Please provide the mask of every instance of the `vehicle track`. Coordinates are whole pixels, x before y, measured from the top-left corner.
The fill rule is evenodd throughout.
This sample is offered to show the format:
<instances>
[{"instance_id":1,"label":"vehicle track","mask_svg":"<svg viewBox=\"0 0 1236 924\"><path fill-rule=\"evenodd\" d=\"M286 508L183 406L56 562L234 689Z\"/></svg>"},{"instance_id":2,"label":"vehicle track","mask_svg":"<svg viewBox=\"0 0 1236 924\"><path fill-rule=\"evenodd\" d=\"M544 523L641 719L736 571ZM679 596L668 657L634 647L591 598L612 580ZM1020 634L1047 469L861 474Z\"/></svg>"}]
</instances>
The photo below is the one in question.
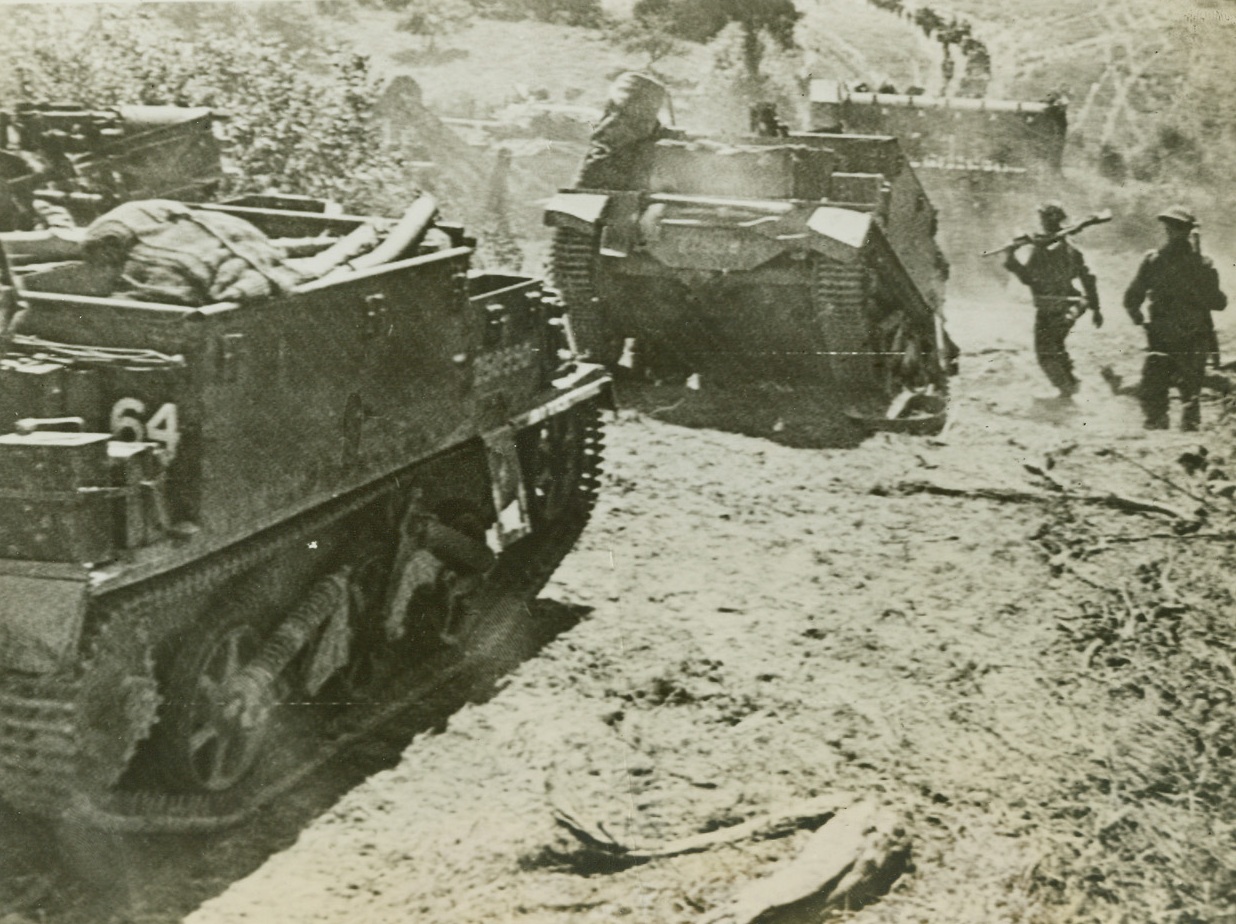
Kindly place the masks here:
<instances>
[{"instance_id":1,"label":"vehicle track","mask_svg":"<svg viewBox=\"0 0 1236 924\"><path fill-rule=\"evenodd\" d=\"M266 769L264 776L277 778L264 786L252 811L232 819L233 827L211 833L144 834L102 829L93 818L39 822L0 806L0 919L9 924L31 921L72 924L118 921L170 924L257 867L268 857L291 844L304 826L327 811L342 795L367 777L396 765L414 737L443 729L452 714L468 703L484 701L500 687L501 677L579 620L587 609L542 599L528 607L519 591L506 590L481 606L473 639L464 652L444 648L420 663L389 699L357 715L354 705L345 713L338 704L288 704L283 708L274 749L282 758ZM307 750L316 754L309 762L297 763Z\"/></svg>"}]
</instances>

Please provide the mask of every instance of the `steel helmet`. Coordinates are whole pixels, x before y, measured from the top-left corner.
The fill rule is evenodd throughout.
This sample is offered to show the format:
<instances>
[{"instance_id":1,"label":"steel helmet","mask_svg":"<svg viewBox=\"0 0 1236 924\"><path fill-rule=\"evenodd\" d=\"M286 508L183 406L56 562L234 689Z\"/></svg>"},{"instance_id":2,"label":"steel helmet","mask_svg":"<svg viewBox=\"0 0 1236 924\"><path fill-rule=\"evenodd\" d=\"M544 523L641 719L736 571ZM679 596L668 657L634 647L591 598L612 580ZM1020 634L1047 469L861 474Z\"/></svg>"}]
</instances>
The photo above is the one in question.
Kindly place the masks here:
<instances>
[{"instance_id":1,"label":"steel helmet","mask_svg":"<svg viewBox=\"0 0 1236 924\"><path fill-rule=\"evenodd\" d=\"M668 94L664 84L648 75L637 72L625 72L612 83L609 92L609 102L613 105L625 108L632 106L654 111L660 108Z\"/></svg>"},{"instance_id":2,"label":"steel helmet","mask_svg":"<svg viewBox=\"0 0 1236 924\"><path fill-rule=\"evenodd\" d=\"M1157 218L1162 221L1175 223L1185 225L1189 227L1195 227L1198 223L1194 215L1182 206L1178 205L1173 205L1158 215Z\"/></svg>"},{"instance_id":3,"label":"steel helmet","mask_svg":"<svg viewBox=\"0 0 1236 924\"><path fill-rule=\"evenodd\" d=\"M1059 201L1053 200L1044 203L1038 207L1038 212L1042 219L1054 219L1061 222L1067 220L1067 215L1062 204Z\"/></svg>"}]
</instances>

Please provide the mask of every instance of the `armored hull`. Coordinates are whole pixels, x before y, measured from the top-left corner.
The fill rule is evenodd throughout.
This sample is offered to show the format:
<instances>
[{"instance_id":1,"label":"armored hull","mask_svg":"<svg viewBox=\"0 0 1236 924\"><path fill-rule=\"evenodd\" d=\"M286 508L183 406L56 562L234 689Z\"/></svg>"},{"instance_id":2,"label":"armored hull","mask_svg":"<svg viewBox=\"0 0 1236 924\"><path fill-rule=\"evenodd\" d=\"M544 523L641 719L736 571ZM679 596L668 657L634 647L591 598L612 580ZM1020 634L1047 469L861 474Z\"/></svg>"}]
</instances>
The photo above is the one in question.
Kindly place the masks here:
<instances>
[{"instance_id":1,"label":"armored hull","mask_svg":"<svg viewBox=\"0 0 1236 924\"><path fill-rule=\"evenodd\" d=\"M844 126L846 131L888 134L897 137L920 180L942 214L940 241L960 280L1005 282L1007 276L994 261L981 261L979 254L1006 235L1013 215L1029 212L1035 201L1049 196L1060 177L1067 133L1067 105L1063 100L1049 102L943 97L854 91L835 81L817 78L810 86L811 124Z\"/></svg>"},{"instance_id":2,"label":"armored hull","mask_svg":"<svg viewBox=\"0 0 1236 924\"><path fill-rule=\"evenodd\" d=\"M130 830L195 830L238 820L269 781L267 737L280 702L381 701L385 682L414 671L426 648L465 645L480 601L499 580L508 591L535 595L583 527L598 489L601 407L611 402L605 371L569 356L555 304L533 278L470 272L471 240L457 227L439 224L433 245L414 243L357 269L346 266L277 296L188 307L91 292L92 276L73 260L17 275L26 310L0 361L0 791L20 811L54 816L70 812L97 824ZM378 220L283 209L224 207L278 240L329 242Z\"/></svg>"},{"instance_id":3,"label":"armored hull","mask_svg":"<svg viewBox=\"0 0 1236 924\"><path fill-rule=\"evenodd\" d=\"M545 220L554 227L553 272L581 347L602 363L617 363L626 345L653 378L698 374L704 381L722 384L759 383L821 388L825 400L873 426L888 426L912 413L942 420L950 358L942 317L946 263L934 240L935 212L894 139L875 136L798 134L782 139L752 138L725 144L665 140L655 143L647 185L637 190L570 190L551 200Z\"/></svg>"}]
</instances>

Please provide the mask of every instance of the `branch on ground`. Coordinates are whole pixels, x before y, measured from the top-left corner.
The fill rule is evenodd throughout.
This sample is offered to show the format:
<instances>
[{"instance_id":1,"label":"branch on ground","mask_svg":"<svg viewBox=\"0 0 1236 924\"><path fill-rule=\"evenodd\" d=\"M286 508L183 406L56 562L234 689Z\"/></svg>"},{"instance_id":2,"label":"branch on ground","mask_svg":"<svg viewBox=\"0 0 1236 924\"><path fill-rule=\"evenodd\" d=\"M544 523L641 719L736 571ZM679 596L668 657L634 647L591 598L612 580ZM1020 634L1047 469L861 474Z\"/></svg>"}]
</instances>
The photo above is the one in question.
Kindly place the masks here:
<instances>
[{"instance_id":1,"label":"branch on ground","mask_svg":"<svg viewBox=\"0 0 1236 924\"><path fill-rule=\"evenodd\" d=\"M910 851L909 842L901 819L893 811L864 802L841 811L809 837L799 854L772 873L743 887L733 899L706 919L707 924L747 924L770 920L774 914L778 920L816 920L827 909L855 910L885 894L906 867Z\"/></svg>"},{"instance_id":2,"label":"branch on ground","mask_svg":"<svg viewBox=\"0 0 1236 924\"><path fill-rule=\"evenodd\" d=\"M716 846L750 838L766 838L782 836L796 829L817 827L855 799L852 794L831 794L810 800L785 810L717 830L685 837L657 844L623 844L612 836L601 822L587 823L563 808L554 807L554 821L577 839L582 846L582 853L594 855L598 858L621 859L632 863L705 851Z\"/></svg>"},{"instance_id":3,"label":"branch on ground","mask_svg":"<svg viewBox=\"0 0 1236 924\"><path fill-rule=\"evenodd\" d=\"M922 493L954 497L966 497L1012 503L1038 503L1053 502L1061 499L1111 508L1125 512L1159 514L1184 522L1195 520L1192 515L1169 506L1152 501L1110 493L1104 494L1081 494L1065 490L1049 494L1032 491L989 487L961 488L925 481L900 481L891 487L883 488L876 492L892 496L905 496Z\"/></svg>"}]
</instances>

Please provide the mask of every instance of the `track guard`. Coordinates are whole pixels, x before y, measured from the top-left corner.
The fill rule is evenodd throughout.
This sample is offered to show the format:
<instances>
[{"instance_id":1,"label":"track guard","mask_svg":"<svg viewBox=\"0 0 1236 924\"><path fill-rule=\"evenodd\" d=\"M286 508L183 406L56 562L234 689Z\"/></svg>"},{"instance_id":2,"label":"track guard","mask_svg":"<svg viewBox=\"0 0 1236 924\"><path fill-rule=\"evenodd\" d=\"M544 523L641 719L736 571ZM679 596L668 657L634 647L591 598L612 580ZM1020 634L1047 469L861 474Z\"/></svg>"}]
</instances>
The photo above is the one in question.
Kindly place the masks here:
<instances>
[{"instance_id":1,"label":"track guard","mask_svg":"<svg viewBox=\"0 0 1236 924\"><path fill-rule=\"evenodd\" d=\"M547 226L567 228L586 233L592 233L602 219L611 197L605 194L593 193L561 192L554 195L546 205L543 221Z\"/></svg>"}]
</instances>

